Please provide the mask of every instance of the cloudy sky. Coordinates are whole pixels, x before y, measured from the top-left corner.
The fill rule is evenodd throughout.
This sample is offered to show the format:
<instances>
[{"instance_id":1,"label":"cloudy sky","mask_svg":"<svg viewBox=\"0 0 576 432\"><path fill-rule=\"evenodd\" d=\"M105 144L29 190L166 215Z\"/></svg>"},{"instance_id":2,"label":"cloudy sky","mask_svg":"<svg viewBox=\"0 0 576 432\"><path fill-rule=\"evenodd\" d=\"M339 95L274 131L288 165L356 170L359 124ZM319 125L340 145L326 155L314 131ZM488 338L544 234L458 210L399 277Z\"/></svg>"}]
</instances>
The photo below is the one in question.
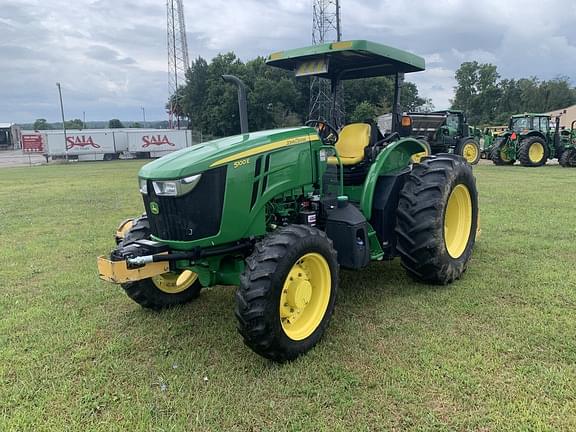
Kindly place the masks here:
<instances>
[{"instance_id":1,"label":"cloudy sky","mask_svg":"<svg viewBox=\"0 0 576 432\"><path fill-rule=\"evenodd\" d=\"M0 0L0 121L31 122L38 117L57 122L59 115L56 82L62 83L67 118L81 118L84 110L87 120L105 120L116 117L125 120L140 120L144 106L148 119L166 119L163 107L167 97L166 13L163 0ZM414 52L426 58L428 71L410 75L409 80L416 82L423 96L431 98L438 109L448 107L454 86L454 72L461 62L471 60L494 63L503 77L537 76L545 80L564 74L576 82L576 1L572 0L341 0L343 39L369 39ZM219 52L234 51L244 60L279 50L308 45L311 40L312 0L184 0L190 56L210 58Z\"/></svg>"}]
</instances>

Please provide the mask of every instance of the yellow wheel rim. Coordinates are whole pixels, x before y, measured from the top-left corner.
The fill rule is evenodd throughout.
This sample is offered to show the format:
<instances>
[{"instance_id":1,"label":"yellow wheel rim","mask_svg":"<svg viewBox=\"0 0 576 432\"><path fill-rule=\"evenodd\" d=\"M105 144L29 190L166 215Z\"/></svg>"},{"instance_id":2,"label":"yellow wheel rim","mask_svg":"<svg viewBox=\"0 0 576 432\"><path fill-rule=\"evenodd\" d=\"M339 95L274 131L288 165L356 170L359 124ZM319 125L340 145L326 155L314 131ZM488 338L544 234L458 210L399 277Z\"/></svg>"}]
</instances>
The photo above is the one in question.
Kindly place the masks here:
<instances>
[{"instance_id":1,"label":"yellow wheel rim","mask_svg":"<svg viewBox=\"0 0 576 432\"><path fill-rule=\"evenodd\" d=\"M530 147L528 153L529 158L532 163L538 163L543 159L545 151L544 152L544 147L541 143L537 142L534 142Z\"/></svg>"},{"instance_id":2,"label":"yellow wheel rim","mask_svg":"<svg viewBox=\"0 0 576 432\"><path fill-rule=\"evenodd\" d=\"M129 219L122 223L118 228L116 232L116 237L123 239L124 239L127 232L132 228L133 224L133 220Z\"/></svg>"},{"instance_id":3,"label":"yellow wheel rim","mask_svg":"<svg viewBox=\"0 0 576 432\"><path fill-rule=\"evenodd\" d=\"M478 157L478 149L476 145L472 143L471 143L464 145L463 152L463 157L465 158L467 162L471 163L476 161Z\"/></svg>"},{"instance_id":4,"label":"yellow wheel rim","mask_svg":"<svg viewBox=\"0 0 576 432\"><path fill-rule=\"evenodd\" d=\"M500 157L502 161L506 162L510 162L512 160L508 157L507 153L503 150L500 150Z\"/></svg>"},{"instance_id":5,"label":"yellow wheel rim","mask_svg":"<svg viewBox=\"0 0 576 432\"><path fill-rule=\"evenodd\" d=\"M154 285L161 291L168 294L175 294L180 293L184 291L190 287L198 278L197 273L190 272L183 280L178 281L180 274L171 272L155 276L151 278Z\"/></svg>"},{"instance_id":6,"label":"yellow wheel rim","mask_svg":"<svg viewBox=\"0 0 576 432\"><path fill-rule=\"evenodd\" d=\"M427 149L425 151L417 153L414 153L411 157L411 162L417 164L421 162L422 158L423 158L430 155Z\"/></svg>"},{"instance_id":7,"label":"yellow wheel rim","mask_svg":"<svg viewBox=\"0 0 576 432\"><path fill-rule=\"evenodd\" d=\"M451 257L457 259L464 253L471 233L472 219L472 202L468 188L462 184L458 184L452 191L448 200L444 218L444 238L447 251Z\"/></svg>"},{"instance_id":8,"label":"yellow wheel rim","mask_svg":"<svg viewBox=\"0 0 576 432\"><path fill-rule=\"evenodd\" d=\"M301 257L293 266L286 277L283 287L279 305L281 324L286 335L293 340L303 340L312 334L320 324L327 310L331 294L331 273L328 263L323 256L317 253L310 253Z\"/></svg>"}]
</instances>

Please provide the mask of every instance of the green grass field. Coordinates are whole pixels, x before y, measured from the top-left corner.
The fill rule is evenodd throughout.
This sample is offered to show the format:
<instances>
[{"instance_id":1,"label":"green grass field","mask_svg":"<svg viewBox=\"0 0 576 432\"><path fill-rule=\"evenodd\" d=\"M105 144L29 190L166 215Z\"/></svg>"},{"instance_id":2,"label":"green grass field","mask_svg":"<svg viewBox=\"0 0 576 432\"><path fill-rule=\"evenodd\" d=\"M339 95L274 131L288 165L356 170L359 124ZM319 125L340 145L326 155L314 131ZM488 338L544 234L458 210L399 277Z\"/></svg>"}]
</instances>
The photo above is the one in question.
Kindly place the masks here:
<instances>
[{"instance_id":1,"label":"green grass field","mask_svg":"<svg viewBox=\"0 0 576 432\"><path fill-rule=\"evenodd\" d=\"M116 286L98 280L95 257L110 251L117 222L142 211L135 175L141 163L117 161L0 170L0 431L83 430L234 431L285 430L478 430L576 430L576 171L555 166L536 168L480 166L475 169L480 195L482 234L464 279L443 289L414 283L406 277L398 261L373 264L363 273L342 271L337 310L323 341L307 355L288 365L272 364L246 349L235 329L233 287L205 289L198 300L186 306L159 313L142 310Z\"/></svg>"}]
</instances>

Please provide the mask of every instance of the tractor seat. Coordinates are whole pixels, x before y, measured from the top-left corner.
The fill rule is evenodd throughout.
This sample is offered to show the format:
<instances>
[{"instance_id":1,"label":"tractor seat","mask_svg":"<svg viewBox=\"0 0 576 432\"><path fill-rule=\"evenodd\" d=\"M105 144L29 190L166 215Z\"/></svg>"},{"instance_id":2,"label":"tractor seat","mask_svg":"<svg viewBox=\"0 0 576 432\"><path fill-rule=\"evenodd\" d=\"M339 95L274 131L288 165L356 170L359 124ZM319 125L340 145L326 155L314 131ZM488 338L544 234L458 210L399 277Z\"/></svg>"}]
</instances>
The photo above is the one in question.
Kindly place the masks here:
<instances>
[{"instance_id":1,"label":"tractor seat","mask_svg":"<svg viewBox=\"0 0 576 432\"><path fill-rule=\"evenodd\" d=\"M335 145L337 151L341 161L344 166L359 164L364 159L365 149L371 142L371 135L372 129L370 124L364 123L353 123L343 127L339 134L339 138ZM338 160L336 157L332 156L327 158L327 163L330 165L338 165Z\"/></svg>"}]
</instances>

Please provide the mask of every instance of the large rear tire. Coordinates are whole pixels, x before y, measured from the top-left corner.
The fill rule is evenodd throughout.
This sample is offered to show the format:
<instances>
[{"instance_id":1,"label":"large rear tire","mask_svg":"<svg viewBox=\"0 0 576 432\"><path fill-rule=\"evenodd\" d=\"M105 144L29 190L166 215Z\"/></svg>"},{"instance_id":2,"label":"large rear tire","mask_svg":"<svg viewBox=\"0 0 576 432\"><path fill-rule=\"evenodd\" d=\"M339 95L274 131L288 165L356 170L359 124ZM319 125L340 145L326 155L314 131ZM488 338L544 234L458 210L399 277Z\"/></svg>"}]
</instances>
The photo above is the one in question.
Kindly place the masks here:
<instances>
[{"instance_id":1,"label":"large rear tire","mask_svg":"<svg viewBox=\"0 0 576 432\"><path fill-rule=\"evenodd\" d=\"M526 167L536 167L544 165L548 158L548 150L547 145L543 139L536 136L524 138L520 144L518 152L518 158L521 164Z\"/></svg>"},{"instance_id":2,"label":"large rear tire","mask_svg":"<svg viewBox=\"0 0 576 432\"><path fill-rule=\"evenodd\" d=\"M474 247L478 222L478 195L471 167L462 157L451 154L441 154L424 159L421 164L414 167L401 191L397 214L397 229L398 241L397 248L403 266L411 277L420 282L445 285L461 277L466 268Z\"/></svg>"},{"instance_id":3,"label":"large rear tire","mask_svg":"<svg viewBox=\"0 0 576 432\"><path fill-rule=\"evenodd\" d=\"M462 140L455 149L455 153L463 157L470 165L474 165L478 163L481 156L481 152L480 147L478 143L475 139L471 138L467 138Z\"/></svg>"},{"instance_id":4,"label":"large rear tire","mask_svg":"<svg viewBox=\"0 0 576 432\"><path fill-rule=\"evenodd\" d=\"M187 303L198 297L202 287L196 274L192 272L188 272L186 278L178 284L176 283L181 273L171 272L150 278L138 281L126 283L121 285L128 296L142 307L157 310ZM117 246L121 247L135 241L150 238L150 226L147 216L143 215L133 221L130 229L124 233L124 237Z\"/></svg>"},{"instance_id":5,"label":"large rear tire","mask_svg":"<svg viewBox=\"0 0 576 432\"><path fill-rule=\"evenodd\" d=\"M238 322L237 327L246 345L263 357L280 362L292 360L311 349L320 340L328 325L335 306L338 284L338 266L336 252L325 233L317 229L302 225L288 225L270 234L257 244L253 253L247 258L245 271L240 277L240 285L236 294L236 315Z\"/></svg>"}]
</instances>

